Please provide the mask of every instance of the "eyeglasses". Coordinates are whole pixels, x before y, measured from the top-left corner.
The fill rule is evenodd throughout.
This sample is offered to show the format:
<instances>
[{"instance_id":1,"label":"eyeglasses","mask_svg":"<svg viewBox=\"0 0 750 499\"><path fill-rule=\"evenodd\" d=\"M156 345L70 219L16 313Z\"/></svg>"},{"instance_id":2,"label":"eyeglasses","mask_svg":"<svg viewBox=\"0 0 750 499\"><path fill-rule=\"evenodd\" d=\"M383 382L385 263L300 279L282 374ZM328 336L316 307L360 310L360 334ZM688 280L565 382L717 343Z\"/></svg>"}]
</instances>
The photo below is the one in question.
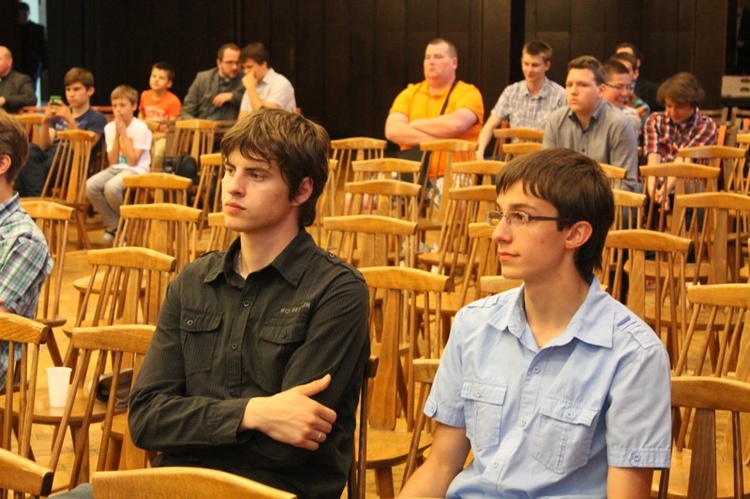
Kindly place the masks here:
<instances>
[{"instance_id":1,"label":"eyeglasses","mask_svg":"<svg viewBox=\"0 0 750 499\"><path fill-rule=\"evenodd\" d=\"M240 62L238 61L221 61L222 64L225 64L233 66L239 66L240 64Z\"/></svg>"},{"instance_id":2,"label":"eyeglasses","mask_svg":"<svg viewBox=\"0 0 750 499\"><path fill-rule=\"evenodd\" d=\"M633 92L633 84L629 85L625 84L613 85L605 82L605 86L615 89L619 91L622 91L627 89L629 92Z\"/></svg>"},{"instance_id":3,"label":"eyeglasses","mask_svg":"<svg viewBox=\"0 0 750 499\"><path fill-rule=\"evenodd\" d=\"M536 216L520 211L513 211L505 213L498 211L486 211L486 220L489 226L496 227L504 217L509 227L517 227L522 228L526 227L529 222L534 221L552 221L565 222L569 224L577 222L577 220L572 218L553 217L545 216Z\"/></svg>"}]
</instances>

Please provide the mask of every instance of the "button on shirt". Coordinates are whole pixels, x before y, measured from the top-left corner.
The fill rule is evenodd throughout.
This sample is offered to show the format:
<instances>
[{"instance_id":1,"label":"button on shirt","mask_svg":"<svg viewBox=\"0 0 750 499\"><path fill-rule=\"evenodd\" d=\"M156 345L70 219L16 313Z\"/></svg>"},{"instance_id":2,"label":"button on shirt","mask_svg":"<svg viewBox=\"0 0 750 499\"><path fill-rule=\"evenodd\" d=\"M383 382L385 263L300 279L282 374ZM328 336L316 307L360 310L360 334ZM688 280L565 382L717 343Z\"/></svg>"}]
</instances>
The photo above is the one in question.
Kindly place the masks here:
<instances>
[{"instance_id":1,"label":"button on shirt","mask_svg":"<svg viewBox=\"0 0 750 499\"><path fill-rule=\"evenodd\" d=\"M587 298L563 333L540 349L526 321L523 304L523 287L472 303L458 313L431 392L423 412L446 425L464 428L475 459L456 477L448 489L447 497L606 497L607 466L662 468L670 465L670 435L671 429L669 360L661 341L645 323L599 288L599 282L594 277Z\"/></svg>"},{"instance_id":2,"label":"button on shirt","mask_svg":"<svg viewBox=\"0 0 750 499\"><path fill-rule=\"evenodd\" d=\"M511 128L522 127L528 127L543 130L546 124L548 116L552 111L566 106L566 96L564 88L558 84L545 78L544 85L537 95L532 95L525 80L509 85L501 94L491 113L504 121L508 120Z\"/></svg>"},{"instance_id":3,"label":"button on shirt","mask_svg":"<svg viewBox=\"0 0 750 499\"><path fill-rule=\"evenodd\" d=\"M567 106L550 113L544 133L543 144L544 148L563 147L576 151L597 161L626 169L627 173L621 188L631 192L642 192L638 179L638 168L637 137L632 125L624 113L607 102L603 100L592 116L588 127L584 130L574 112Z\"/></svg>"}]
</instances>

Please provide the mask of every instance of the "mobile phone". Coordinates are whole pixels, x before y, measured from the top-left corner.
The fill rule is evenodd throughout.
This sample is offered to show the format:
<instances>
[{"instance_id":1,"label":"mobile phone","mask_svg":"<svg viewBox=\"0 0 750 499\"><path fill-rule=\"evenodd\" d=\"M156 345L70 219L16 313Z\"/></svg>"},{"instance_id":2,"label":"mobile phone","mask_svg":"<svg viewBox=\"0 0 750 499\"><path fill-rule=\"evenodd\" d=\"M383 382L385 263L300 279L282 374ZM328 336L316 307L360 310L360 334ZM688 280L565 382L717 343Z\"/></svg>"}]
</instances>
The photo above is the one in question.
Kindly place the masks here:
<instances>
[{"instance_id":1,"label":"mobile phone","mask_svg":"<svg viewBox=\"0 0 750 499\"><path fill-rule=\"evenodd\" d=\"M61 106L64 105L62 98L60 95L51 95L49 99L49 105L57 106Z\"/></svg>"}]
</instances>

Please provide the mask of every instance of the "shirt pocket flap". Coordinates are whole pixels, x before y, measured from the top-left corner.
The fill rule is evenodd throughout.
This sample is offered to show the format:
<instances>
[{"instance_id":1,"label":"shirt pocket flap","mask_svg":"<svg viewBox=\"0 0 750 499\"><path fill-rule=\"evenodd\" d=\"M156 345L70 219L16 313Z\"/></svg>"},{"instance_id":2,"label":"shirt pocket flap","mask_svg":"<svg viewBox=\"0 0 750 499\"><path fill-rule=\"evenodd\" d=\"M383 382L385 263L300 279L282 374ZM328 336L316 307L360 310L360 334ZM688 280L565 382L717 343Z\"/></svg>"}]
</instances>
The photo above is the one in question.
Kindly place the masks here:
<instances>
[{"instance_id":1,"label":"shirt pocket flap","mask_svg":"<svg viewBox=\"0 0 750 499\"><path fill-rule=\"evenodd\" d=\"M556 420L572 424L576 424L590 426L597 414L595 409L588 408L569 400L548 397L541 406L539 411L543 415Z\"/></svg>"},{"instance_id":2,"label":"shirt pocket flap","mask_svg":"<svg viewBox=\"0 0 750 499\"><path fill-rule=\"evenodd\" d=\"M219 328L223 314L210 313L203 311L195 311L187 309L182 311L181 316L181 330L192 333L209 332L215 331Z\"/></svg>"},{"instance_id":3,"label":"shirt pocket flap","mask_svg":"<svg viewBox=\"0 0 750 499\"><path fill-rule=\"evenodd\" d=\"M462 398L495 405L503 405L507 390L507 386L494 384L473 380L467 380L462 384L461 394Z\"/></svg>"},{"instance_id":4,"label":"shirt pocket flap","mask_svg":"<svg viewBox=\"0 0 750 499\"><path fill-rule=\"evenodd\" d=\"M264 340L277 344L287 344L300 342L304 340L306 330L303 323L295 322L284 324L265 325L260 332L260 337Z\"/></svg>"}]
</instances>

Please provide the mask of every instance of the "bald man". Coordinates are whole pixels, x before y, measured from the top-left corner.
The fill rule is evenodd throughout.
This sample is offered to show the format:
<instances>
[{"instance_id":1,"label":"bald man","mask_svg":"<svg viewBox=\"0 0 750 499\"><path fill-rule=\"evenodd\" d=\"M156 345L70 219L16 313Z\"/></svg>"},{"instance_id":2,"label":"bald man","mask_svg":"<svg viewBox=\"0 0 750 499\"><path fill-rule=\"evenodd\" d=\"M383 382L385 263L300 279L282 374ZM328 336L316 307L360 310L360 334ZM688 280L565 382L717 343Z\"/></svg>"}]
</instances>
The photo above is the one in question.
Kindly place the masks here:
<instances>
[{"instance_id":1,"label":"bald man","mask_svg":"<svg viewBox=\"0 0 750 499\"><path fill-rule=\"evenodd\" d=\"M4 46L0 46L0 107L10 113L17 113L21 107L35 105L37 101L32 81L28 76L13 70L13 58L9 49Z\"/></svg>"}]
</instances>

